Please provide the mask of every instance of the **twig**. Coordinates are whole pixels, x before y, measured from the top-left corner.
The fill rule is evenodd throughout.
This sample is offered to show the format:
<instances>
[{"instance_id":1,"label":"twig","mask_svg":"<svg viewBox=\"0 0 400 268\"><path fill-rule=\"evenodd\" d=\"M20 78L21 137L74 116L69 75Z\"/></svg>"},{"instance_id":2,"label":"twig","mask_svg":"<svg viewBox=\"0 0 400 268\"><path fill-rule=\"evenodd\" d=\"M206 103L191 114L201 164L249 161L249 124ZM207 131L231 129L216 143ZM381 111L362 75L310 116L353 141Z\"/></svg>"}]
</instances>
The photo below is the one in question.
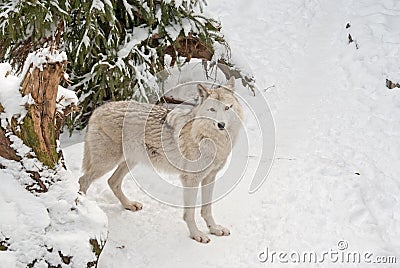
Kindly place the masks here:
<instances>
[{"instance_id":1,"label":"twig","mask_svg":"<svg viewBox=\"0 0 400 268\"><path fill-rule=\"evenodd\" d=\"M264 91L266 91L276 87L277 86L273 85L271 86L270 86L264 89Z\"/></svg>"}]
</instances>

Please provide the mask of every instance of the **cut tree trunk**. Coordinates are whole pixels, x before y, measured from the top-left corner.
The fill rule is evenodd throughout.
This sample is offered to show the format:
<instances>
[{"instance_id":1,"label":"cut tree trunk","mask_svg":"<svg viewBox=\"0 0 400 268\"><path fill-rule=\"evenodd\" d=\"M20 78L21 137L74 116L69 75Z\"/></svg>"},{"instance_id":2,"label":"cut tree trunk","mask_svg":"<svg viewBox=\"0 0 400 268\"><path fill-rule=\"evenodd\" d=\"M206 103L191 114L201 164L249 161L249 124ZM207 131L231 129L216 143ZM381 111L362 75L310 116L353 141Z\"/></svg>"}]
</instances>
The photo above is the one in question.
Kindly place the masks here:
<instances>
[{"instance_id":1,"label":"cut tree trunk","mask_svg":"<svg viewBox=\"0 0 400 268\"><path fill-rule=\"evenodd\" d=\"M58 163L59 157L57 150L55 124L56 101L58 86L63 75L66 62L57 62L53 63L48 63L43 66L42 70L38 68L33 68L33 70L27 72L21 84L21 92L23 96L31 95L35 103L27 106L28 112L23 121L19 131L14 131L23 141L27 146L31 147L40 161L52 169ZM31 64L30 68L34 67Z\"/></svg>"}]
</instances>

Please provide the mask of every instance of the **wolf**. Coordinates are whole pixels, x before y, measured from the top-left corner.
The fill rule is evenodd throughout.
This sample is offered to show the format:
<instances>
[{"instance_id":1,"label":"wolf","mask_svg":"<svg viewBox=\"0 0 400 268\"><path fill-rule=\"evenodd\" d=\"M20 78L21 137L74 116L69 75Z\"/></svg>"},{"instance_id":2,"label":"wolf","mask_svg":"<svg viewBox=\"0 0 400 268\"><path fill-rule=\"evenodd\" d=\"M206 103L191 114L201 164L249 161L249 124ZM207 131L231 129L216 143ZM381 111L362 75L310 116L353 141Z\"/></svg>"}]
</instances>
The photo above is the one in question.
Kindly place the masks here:
<instances>
[{"instance_id":1,"label":"wolf","mask_svg":"<svg viewBox=\"0 0 400 268\"><path fill-rule=\"evenodd\" d=\"M201 84L197 84L197 97L192 109L170 108L164 106L141 103L133 101L122 101L110 102L101 106L94 111L89 121L87 132L85 138L83 164L83 175L79 178L80 192L84 195L93 181L117 167L108 180L108 184L125 209L136 211L142 209L142 204L128 199L121 189L122 181L131 168L139 164L151 165L157 170L172 173L179 175L183 188L184 213L183 218L187 225L191 238L202 243L206 243L210 241L209 237L198 229L195 220L195 211L197 195L200 183L202 190L201 194L202 198L201 215L208 227L211 234L219 236L225 236L230 235L230 230L216 223L213 217L211 208L212 196L216 175L224 166L235 142L242 124L243 116L242 108L234 93L235 80L232 76L225 85L214 89L209 88Z\"/></svg>"}]
</instances>

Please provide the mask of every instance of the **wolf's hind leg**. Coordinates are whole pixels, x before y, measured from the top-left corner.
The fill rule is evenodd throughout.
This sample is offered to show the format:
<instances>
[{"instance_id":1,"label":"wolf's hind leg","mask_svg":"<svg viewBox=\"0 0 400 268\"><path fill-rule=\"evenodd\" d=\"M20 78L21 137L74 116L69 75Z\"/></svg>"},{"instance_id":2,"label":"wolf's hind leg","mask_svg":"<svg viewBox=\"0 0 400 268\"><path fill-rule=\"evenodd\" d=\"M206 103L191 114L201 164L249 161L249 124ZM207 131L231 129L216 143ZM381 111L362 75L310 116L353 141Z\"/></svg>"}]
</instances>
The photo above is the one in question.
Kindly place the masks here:
<instances>
[{"instance_id":1,"label":"wolf's hind leg","mask_svg":"<svg viewBox=\"0 0 400 268\"><path fill-rule=\"evenodd\" d=\"M134 201L130 201L125 195L122 191L121 185L123 180L125 176L128 172L128 168L125 161L120 163L115 171L112 175L108 180L108 183L110 187L115 195L120 201L124 208L130 210L134 211L141 210L143 206L142 205L141 203Z\"/></svg>"},{"instance_id":2,"label":"wolf's hind leg","mask_svg":"<svg viewBox=\"0 0 400 268\"><path fill-rule=\"evenodd\" d=\"M202 183L202 202L201 215L202 217L205 221L210 231L210 233L219 236L226 236L230 235L230 230L220 225L216 224L212 215L212 211L211 207L213 190L215 182L215 174L210 174L207 178L203 179Z\"/></svg>"},{"instance_id":3,"label":"wolf's hind leg","mask_svg":"<svg viewBox=\"0 0 400 268\"><path fill-rule=\"evenodd\" d=\"M184 203L184 214L183 218L187 225L190 233L190 237L198 242L205 243L210 242L210 239L202 232L198 228L196 224L194 215L198 189L198 182L194 179L187 176L182 176L182 183L184 187L183 189Z\"/></svg>"},{"instance_id":4,"label":"wolf's hind leg","mask_svg":"<svg viewBox=\"0 0 400 268\"><path fill-rule=\"evenodd\" d=\"M79 186L80 184L79 192L85 194L86 194L87 191L92 181L92 179L86 173L79 178Z\"/></svg>"},{"instance_id":5,"label":"wolf's hind leg","mask_svg":"<svg viewBox=\"0 0 400 268\"><path fill-rule=\"evenodd\" d=\"M97 168L93 168L93 167L89 170L88 171L84 171L84 173L79 179L79 183L80 187L79 192L86 194L87 191L93 181L99 178L105 174L113 168L111 167L112 168L103 165L103 166Z\"/></svg>"}]
</instances>

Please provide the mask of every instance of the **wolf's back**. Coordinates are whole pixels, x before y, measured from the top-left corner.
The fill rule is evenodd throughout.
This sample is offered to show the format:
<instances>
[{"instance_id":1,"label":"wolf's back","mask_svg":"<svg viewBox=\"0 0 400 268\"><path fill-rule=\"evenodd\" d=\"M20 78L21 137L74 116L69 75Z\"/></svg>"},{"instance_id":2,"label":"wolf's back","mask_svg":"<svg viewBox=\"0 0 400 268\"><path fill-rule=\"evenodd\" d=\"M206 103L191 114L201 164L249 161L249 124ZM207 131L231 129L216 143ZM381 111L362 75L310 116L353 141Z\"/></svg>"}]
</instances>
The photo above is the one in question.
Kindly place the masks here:
<instances>
[{"instance_id":1,"label":"wolf's back","mask_svg":"<svg viewBox=\"0 0 400 268\"><path fill-rule=\"evenodd\" d=\"M120 161L123 156L123 142L130 142L135 141L139 144L143 140L145 127L156 128L161 128L159 124L168 113L168 109L160 106L132 101L119 101L117 102L110 102L99 107L94 111L89 121L87 134L85 139L83 167L84 170L90 170L99 164L107 164L104 162L116 163Z\"/></svg>"}]
</instances>

